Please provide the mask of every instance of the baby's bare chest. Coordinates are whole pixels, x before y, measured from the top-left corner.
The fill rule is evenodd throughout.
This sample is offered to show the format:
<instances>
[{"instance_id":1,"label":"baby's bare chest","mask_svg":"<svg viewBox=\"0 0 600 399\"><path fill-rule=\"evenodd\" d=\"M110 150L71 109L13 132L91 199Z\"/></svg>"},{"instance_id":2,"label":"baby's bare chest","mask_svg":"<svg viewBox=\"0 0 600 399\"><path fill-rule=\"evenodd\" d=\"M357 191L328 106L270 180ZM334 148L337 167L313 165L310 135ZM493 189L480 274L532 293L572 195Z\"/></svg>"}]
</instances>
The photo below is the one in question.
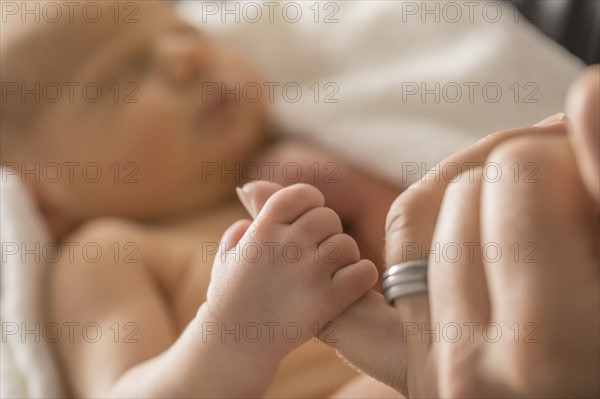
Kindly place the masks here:
<instances>
[{"instance_id":1,"label":"baby's bare chest","mask_svg":"<svg viewBox=\"0 0 600 399\"><path fill-rule=\"evenodd\" d=\"M173 314L173 319L181 332L195 315L199 306L206 300L206 294L210 280L210 274L214 257L220 246L220 240L225 230L235 221L248 216L240 205L236 205L219 208L203 216L187 219L179 225L170 226L153 232L151 238L139 248L157 280L157 284L161 287L166 302Z\"/></svg>"}]
</instances>

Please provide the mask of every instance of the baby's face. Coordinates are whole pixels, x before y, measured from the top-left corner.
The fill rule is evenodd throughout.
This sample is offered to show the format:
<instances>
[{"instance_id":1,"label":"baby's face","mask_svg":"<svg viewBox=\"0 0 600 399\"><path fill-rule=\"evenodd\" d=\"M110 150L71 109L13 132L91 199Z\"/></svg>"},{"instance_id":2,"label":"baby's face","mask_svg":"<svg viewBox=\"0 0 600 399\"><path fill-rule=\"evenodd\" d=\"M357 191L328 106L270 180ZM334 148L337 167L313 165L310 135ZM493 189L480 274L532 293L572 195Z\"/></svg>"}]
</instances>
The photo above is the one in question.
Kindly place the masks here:
<instances>
[{"instance_id":1,"label":"baby's face","mask_svg":"<svg viewBox=\"0 0 600 399\"><path fill-rule=\"evenodd\" d=\"M68 98L66 88L60 102L43 107L34 134L36 159L46 162L75 162L75 180L48 186L48 195L55 201L67 201L74 216L79 219L110 215L144 219L155 219L218 203L236 182L230 174L225 185L222 178L222 170L233 170L251 157L264 141L266 133L264 102L246 102L242 96L236 100L234 92L248 82L255 82L256 78L233 57L211 44L197 31L179 19L170 7L159 1L141 2L136 23L114 23L112 19L96 24L84 22L43 27L46 40L52 40L52 63L71 72L66 81L76 82L73 98ZM98 168L93 163L101 165L102 178L97 182L91 183ZM103 90L99 102L90 101L96 94L97 82ZM91 81L94 85L84 93L82 88ZM223 103L222 89L229 91ZM44 65L44 59L36 59L39 65Z\"/></svg>"}]
</instances>

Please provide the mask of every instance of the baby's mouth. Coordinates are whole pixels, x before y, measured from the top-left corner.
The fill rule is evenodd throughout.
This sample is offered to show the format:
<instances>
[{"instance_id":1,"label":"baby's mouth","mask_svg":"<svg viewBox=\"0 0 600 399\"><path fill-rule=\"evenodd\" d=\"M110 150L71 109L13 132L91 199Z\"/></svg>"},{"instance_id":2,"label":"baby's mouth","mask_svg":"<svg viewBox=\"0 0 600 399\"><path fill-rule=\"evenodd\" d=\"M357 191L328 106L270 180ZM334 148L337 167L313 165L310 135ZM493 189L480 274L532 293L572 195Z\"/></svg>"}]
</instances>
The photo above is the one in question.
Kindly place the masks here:
<instances>
[{"instance_id":1,"label":"baby's mouth","mask_svg":"<svg viewBox=\"0 0 600 399\"><path fill-rule=\"evenodd\" d=\"M222 92L218 92L203 102L198 115L199 123L200 127L204 130L208 130L208 132L222 134L232 129L226 129L237 119L236 104L236 100L233 95L222 95Z\"/></svg>"}]
</instances>

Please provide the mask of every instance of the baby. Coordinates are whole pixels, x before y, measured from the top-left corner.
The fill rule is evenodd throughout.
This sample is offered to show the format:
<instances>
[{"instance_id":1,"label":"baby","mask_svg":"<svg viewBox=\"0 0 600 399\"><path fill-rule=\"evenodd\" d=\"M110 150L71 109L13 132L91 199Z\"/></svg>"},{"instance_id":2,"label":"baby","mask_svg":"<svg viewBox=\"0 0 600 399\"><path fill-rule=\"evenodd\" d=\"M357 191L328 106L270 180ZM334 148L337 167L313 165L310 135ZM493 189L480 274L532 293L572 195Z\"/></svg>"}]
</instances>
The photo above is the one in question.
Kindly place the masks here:
<instances>
[{"instance_id":1,"label":"baby","mask_svg":"<svg viewBox=\"0 0 600 399\"><path fill-rule=\"evenodd\" d=\"M237 101L227 94L237 83L256 82L256 76L226 50L214 46L196 30L179 19L167 3L147 2L51 2L61 14L50 14L45 2L27 2L30 11L47 12L43 18L23 14L17 2L3 2L1 160L6 169L16 172L25 183L55 237L72 256L63 256L52 267L48 295L48 321L75 326L94 324L104 333L97 340L78 333L54 344L70 394L79 397L290 397L359 396L396 395L391 389L374 381L356 382L357 373L339 359L334 350L313 337L319 336L327 343L336 342L336 317L376 285L381 260L385 214L400 190L368 176L311 145L278 138L264 101ZM248 183L239 171L249 164L257 165L261 176L269 176L272 181ZM294 180L281 171L286 162L294 162L301 171ZM221 92L207 97L202 82L217 82ZM326 181L324 168L335 165L335 177ZM101 255L90 259L90 245ZM239 198L244 207L233 196L237 185Z\"/></svg>"}]
</instances>

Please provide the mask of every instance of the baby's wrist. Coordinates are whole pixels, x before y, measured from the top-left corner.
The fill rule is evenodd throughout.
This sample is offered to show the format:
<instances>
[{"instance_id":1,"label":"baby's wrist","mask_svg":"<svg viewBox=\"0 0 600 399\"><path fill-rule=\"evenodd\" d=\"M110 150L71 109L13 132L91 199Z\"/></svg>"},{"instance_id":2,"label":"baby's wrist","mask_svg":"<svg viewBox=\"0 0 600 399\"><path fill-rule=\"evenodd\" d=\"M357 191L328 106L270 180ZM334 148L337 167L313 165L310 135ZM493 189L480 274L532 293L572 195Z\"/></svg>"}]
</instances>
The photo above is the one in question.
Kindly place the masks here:
<instances>
[{"instance_id":1,"label":"baby's wrist","mask_svg":"<svg viewBox=\"0 0 600 399\"><path fill-rule=\"evenodd\" d=\"M268 368L273 367L277 369L281 361L289 352L284 345L274 339L273 328L273 323L267 322L230 320L215 313L208 303L204 303L200 308L194 321L196 330L203 345L211 346L219 351L223 356L231 354L233 360L243 359L248 362Z\"/></svg>"}]
</instances>

